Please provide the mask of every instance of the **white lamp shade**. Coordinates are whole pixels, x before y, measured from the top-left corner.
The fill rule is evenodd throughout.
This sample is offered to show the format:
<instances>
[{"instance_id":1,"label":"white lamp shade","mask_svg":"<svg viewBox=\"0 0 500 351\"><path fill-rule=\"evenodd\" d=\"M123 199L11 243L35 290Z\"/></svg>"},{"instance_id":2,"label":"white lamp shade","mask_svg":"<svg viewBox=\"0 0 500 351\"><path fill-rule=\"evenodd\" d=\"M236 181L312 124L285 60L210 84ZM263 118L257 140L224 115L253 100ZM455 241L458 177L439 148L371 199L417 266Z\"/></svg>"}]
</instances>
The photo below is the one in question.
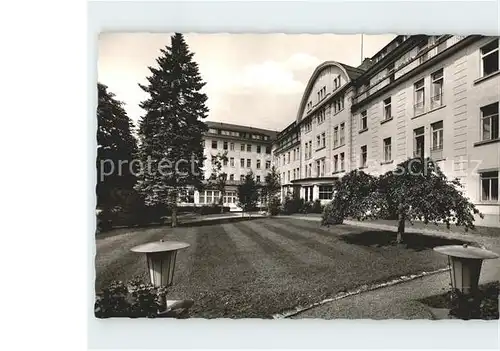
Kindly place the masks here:
<instances>
[{"instance_id":1,"label":"white lamp shade","mask_svg":"<svg viewBox=\"0 0 500 351\"><path fill-rule=\"evenodd\" d=\"M174 273L177 250L172 251L147 253L147 263L150 276L150 280L152 285L156 287L168 287L172 285Z\"/></svg>"},{"instance_id":2,"label":"white lamp shade","mask_svg":"<svg viewBox=\"0 0 500 351\"><path fill-rule=\"evenodd\" d=\"M452 288L457 289L464 294L469 294L478 288L480 273L483 259L466 258L449 256L449 260L451 268L451 273Z\"/></svg>"}]
</instances>

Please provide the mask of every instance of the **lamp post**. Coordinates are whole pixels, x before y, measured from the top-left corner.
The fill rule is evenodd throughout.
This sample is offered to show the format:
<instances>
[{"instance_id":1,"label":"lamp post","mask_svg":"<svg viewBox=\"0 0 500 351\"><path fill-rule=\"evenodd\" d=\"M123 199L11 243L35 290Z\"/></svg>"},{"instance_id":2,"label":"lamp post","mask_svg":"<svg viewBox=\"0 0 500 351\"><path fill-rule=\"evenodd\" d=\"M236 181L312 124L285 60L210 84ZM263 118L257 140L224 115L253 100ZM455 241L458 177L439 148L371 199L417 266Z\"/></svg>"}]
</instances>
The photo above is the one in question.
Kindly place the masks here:
<instances>
[{"instance_id":1,"label":"lamp post","mask_svg":"<svg viewBox=\"0 0 500 351\"><path fill-rule=\"evenodd\" d=\"M450 275L453 291L457 293L458 312L467 316L479 313L480 298L478 295L478 287L482 262L487 259L494 259L499 257L497 253L481 248L465 245L451 245L436 247L433 249L437 252L447 255L450 268Z\"/></svg>"},{"instance_id":2,"label":"lamp post","mask_svg":"<svg viewBox=\"0 0 500 351\"><path fill-rule=\"evenodd\" d=\"M178 251L186 248L191 245L183 242L159 240L161 241L151 242L133 247L131 251L146 254L147 264L150 277L150 281L152 285L160 290L160 305L162 310L159 311L159 315L168 315L175 310L180 309L189 309L193 304L193 300L166 300L166 293L161 292L161 290L172 286L177 255Z\"/></svg>"}]
</instances>

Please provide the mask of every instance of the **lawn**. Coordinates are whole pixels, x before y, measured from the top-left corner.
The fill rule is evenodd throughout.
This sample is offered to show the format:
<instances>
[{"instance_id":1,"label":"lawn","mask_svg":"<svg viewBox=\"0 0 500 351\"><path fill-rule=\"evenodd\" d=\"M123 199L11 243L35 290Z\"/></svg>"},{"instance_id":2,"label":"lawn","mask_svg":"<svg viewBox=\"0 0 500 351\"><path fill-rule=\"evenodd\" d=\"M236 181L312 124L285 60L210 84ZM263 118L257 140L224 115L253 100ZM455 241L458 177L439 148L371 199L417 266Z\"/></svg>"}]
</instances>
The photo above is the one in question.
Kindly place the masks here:
<instances>
[{"instance_id":1,"label":"lawn","mask_svg":"<svg viewBox=\"0 0 500 351\"><path fill-rule=\"evenodd\" d=\"M300 305L307 305L332 296L337 293L367 284L385 281L399 276L446 267L446 258L428 248L420 246L416 249L390 245L367 245L365 240L359 243L352 239L357 236L366 237L367 229L345 225L333 226L329 228L321 227L319 223L288 218L271 219L258 218L246 221L178 228L158 227L143 229L118 229L97 237L96 274L96 286L98 290L113 280L127 280L140 274L147 282L146 262L144 256L128 251L135 245L154 240L182 240L192 245L178 255L174 285L169 292L169 299L188 298L196 301L190 312L191 317L210 318L267 318ZM370 231L369 235L387 237L387 232Z\"/></svg>"}]
</instances>

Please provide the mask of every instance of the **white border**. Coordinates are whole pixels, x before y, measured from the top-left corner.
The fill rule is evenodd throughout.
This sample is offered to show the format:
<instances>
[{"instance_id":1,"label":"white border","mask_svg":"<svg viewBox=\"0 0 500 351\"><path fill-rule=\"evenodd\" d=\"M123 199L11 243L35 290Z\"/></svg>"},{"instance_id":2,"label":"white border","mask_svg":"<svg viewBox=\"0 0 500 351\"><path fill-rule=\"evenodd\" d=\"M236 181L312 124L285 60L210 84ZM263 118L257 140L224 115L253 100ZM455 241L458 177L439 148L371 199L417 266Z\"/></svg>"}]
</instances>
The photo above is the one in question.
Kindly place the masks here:
<instances>
[{"instance_id":1,"label":"white border","mask_svg":"<svg viewBox=\"0 0 500 351\"><path fill-rule=\"evenodd\" d=\"M476 34L499 35L498 1L471 2L465 1L416 2L402 1L390 1L383 4L373 1L333 2L229 2L221 3L188 1L181 2L89 2L88 107L87 123L88 179L88 192L87 221L93 224L93 192L95 148L95 92L97 51L97 36L100 31L198 32L264 33L268 32L349 34L362 32L369 34L395 33L402 34ZM88 233L89 262L88 311L89 347L98 348L284 348L382 348L386 349L427 348L499 348L498 323L449 321L451 322L420 321L406 322L394 320L381 321L263 320L118 320L98 320L94 318L92 308L95 247L91 224Z\"/></svg>"}]
</instances>

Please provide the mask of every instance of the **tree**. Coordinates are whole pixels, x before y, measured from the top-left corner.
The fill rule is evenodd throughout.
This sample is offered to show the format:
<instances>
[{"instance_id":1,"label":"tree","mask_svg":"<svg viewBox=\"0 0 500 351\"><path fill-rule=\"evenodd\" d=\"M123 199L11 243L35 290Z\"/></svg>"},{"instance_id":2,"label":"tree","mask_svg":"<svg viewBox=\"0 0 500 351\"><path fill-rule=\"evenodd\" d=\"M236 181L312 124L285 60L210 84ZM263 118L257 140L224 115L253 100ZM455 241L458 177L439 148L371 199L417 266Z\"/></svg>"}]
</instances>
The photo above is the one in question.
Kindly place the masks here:
<instances>
[{"instance_id":1,"label":"tree","mask_svg":"<svg viewBox=\"0 0 500 351\"><path fill-rule=\"evenodd\" d=\"M325 208L323 212L322 221L322 225L338 224L342 224L345 218L349 217L358 218L363 218L369 215L372 211L375 203L379 203L377 191L377 178L362 171L354 170L345 175L334 183L333 188L333 199Z\"/></svg>"},{"instance_id":2,"label":"tree","mask_svg":"<svg viewBox=\"0 0 500 351\"><path fill-rule=\"evenodd\" d=\"M278 196L277 196L281 190L280 175L275 166L273 165L269 173L265 177L263 186L261 190L261 194L267 205L268 211L271 215L277 214L279 212L280 202Z\"/></svg>"},{"instance_id":3,"label":"tree","mask_svg":"<svg viewBox=\"0 0 500 351\"><path fill-rule=\"evenodd\" d=\"M377 218L383 218L389 215L396 209L398 221L397 243L403 242L406 221L412 223L416 220L422 220L425 224L443 222L449 228L452 222L459 226L463 226L466 230L474 228L474 214L484 217L470 201L464 196L459 179L449 180L435 163L431 159L413 158L400 163L395 170L389 171L377 178L367 175L362 172L353 171L346 175L336 184L334 198L325 211L323 217L323 224L336 224L341 223L345 217L354 217L358 219Z\"/></svg>"},{"instance_id":4,"label":"tree","mask_svg":"<svg viewBox=\"0 0 500 351\"><path fill-rule=\"evenodd\" d=\"M171 37L171 45L161 50L162 55L156 59L157 67L148 67L152 75L147 77L148 85L138 85L149 95L147 99L141 102L140 107L145 110L145 115L140 119L139 130L140 143L139 154L142 166L138 177L137 190L144 194L147 205L162 205L169 206L172 210L172 227L177 226L177 204L179 200L179 194L187 187L201 188L203 176L202 168L204 159L203 150L203 135L208 126L202 121L207 117L208 109L206 105L207 97L201 90L205 84L200 76L197 63L192 60L194 54L190 52L182 34L177 33Z\"/></svg>"},{"instance_id":5,"label":"tree","mask_svg":"<svg viewBox=\"0 0 500 351\"><path fill-rule=\"evenodd\" d=\"M97 157L96 161L97 175L97 184L96 188L97 202L97 207L114 207L117 203L118 192L123 191L131 191L136 182L134 171L131 167L131 163L137 152L137 143L132 133L134 128L132 121L127 115L122 102L117 100L112 92L109 91L106 85L98 83L97 88L98 97L97 116L98 127L97 128Z\"/></svg>"},{"instance_id":6,"label":"tree","mask_svg":"<svg viewBox=\"0 0 500 351\"><path fill-rule=\"evenodd\" d=\"M254 175L251 170L245 177L243 182L238 185L238 193L239 205L242 209L243 213L255 209L259 198L258 190L258 186L254 179Z\"/></svg>"},{"instance_id":7,"label":"tree","mask_svg":"<svg viewBox=\"0 0 500 351\"><path fill-rule=\"evenodd\" d=\"M212 155L212 171L211 176L209 180L211 186L218 190L220 195L219 202L220 207L221 205L221 213L223 213L223 201L226 191L227 177L227 173L223 171L223 165L226 164L228 160L227 155L227 150L221 154L220 152L216 155Z\"/></svg>"},{"instance_id":8,"label":"tree","mask_svg":"<svg viewBox=\"0 0 500 351\"><path fill-rule=\"evenodd\" d=\"M380 177L378 190L381 195L375 213L379 215L386 215L388 206L385 199L392 198L397 209L398 223L397 243L402 243L406 221L412 223L416 220L422 220L425 224L443 222L449 229L451 222L459 226L463 226L466 230L474 228L474 215L478 214L482 218L484 217L475 206L464 196L461 183L458 179L449 180L437 165L429 158L413 158L399 164L395 170L386 173Z\"/></svg>"}]
</instances>

